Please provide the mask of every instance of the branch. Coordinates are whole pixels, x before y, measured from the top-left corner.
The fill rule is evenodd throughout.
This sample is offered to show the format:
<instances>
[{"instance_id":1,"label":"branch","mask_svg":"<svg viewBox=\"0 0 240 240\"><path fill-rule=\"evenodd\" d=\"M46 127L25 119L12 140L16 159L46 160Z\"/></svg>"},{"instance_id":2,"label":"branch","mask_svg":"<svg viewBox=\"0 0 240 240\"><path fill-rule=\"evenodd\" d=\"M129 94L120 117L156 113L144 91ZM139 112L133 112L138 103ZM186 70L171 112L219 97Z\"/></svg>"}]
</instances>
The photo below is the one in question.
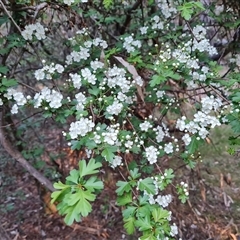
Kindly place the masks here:
<instances>
[{"instance_id":1,"label":"branch","mask_svg":"<svg viewBox=\"0 0 240 240\"><path fill-rule=\"evenodd\" d=\"M129 25L131 21L131 17L132 11L136 10L139 6L141 4L142 0L137 0L133 6L128 12L124 23L122 27L120 29L120 33L121 35L124 34L126 29Z\"/></svg>"},{"instance_id":2,"label":"branch","mask_svg":"<svg viewBox=\"0 0 240 240\"><path fill-rule=\"evenodd\" d=\"M0 4L1 4L4 11L7 15L9 18L13 23L19 32L21 33L21 29L20 28L12 17L8 10L6 8L3 2L0 0Z\"/></svg>"},{"instance_id":3,"label":"branch","mask_svg":"<svg viewBox=\"0 0 240 240\"><path fill-rule=\"evenodd\" d=\"M21 164L24 169L25 169L35 178L48 189L53 192L55 190L52 183L38 171L23 157L19 151L15 149L9 140L8 140L4 131L3 125L3 118L4 114L3 109L0 109L0 142L5 150L9 153L8 154Z\"/></svg>"}]
</instances>

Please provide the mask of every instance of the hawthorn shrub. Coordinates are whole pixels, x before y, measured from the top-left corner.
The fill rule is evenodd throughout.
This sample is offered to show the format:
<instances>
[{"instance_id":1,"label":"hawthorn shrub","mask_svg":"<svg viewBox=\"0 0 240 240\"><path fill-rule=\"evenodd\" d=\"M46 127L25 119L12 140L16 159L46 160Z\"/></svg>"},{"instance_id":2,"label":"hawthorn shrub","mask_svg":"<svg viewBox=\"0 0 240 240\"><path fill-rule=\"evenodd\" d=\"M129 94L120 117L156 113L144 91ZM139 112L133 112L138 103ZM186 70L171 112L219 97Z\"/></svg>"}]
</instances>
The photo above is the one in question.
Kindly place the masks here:
<instances>
[{"instance_id":1,"label":"hawthorn shrub","mask_svg":"<svg viewBox=\"0 0 240 240\"><path fill-rule=\"evenodd\" d=\"M223 124L229 124L236 134L230 140L233 145L239 145L240 121L239 109L240 93L238 88L240 79L238 70L240 65L238 19L237 5L235 8L212 1L206 5L200 1L165 0L131 1L109 0L97 1L91 0L36 1L20 0L18 1L0 1L3 12L0 19L1 29L1 66L0 102L6 124L13 126L11 119L18 120L18 128L29 128L40 119L53 119L65 138L69 146L74 150L85 150L86 159L79 159L79 168L71 171L64 182L58 181L54 183L55 190L52 194L52 202L58 201L57 208L67 224L70 225L88 215L92 209L91 204L104 186L104 178L98 177L102 167L107 165L120 174L122 180L116 183L117 205L121 208L126 232L131 235L137 230L141 235L140 239L176 239L178 234L178 227L171 219L171 212L167 207L177 195L182 204L187 201L189 193L188 182L176 181L173 169L166 167L165 161L172 159L193 168L201 159L198 148L207 138L210 130ZM11 131L16 138L15 143L24 154L24 146L12 127ZM169 193L168 187L175 188L176 196ZM234 155L234 147L229 151Z\"/></svg>"}]
</instances>

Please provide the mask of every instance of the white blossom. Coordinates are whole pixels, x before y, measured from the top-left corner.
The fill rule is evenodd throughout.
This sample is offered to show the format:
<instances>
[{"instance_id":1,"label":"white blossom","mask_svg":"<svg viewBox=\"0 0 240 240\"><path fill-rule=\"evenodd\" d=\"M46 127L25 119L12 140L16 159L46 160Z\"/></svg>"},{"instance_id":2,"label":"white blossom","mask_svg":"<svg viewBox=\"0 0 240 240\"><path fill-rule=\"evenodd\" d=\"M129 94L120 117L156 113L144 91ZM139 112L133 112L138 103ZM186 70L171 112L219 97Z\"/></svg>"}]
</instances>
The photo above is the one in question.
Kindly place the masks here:
<instances>
[{"instance_id":1,"label":"white blossom","mask_svg":"<svg viewBox=\"0 0 240 240\"><path fill-rule=\"evenodd\" d=\"M145 150L146 154L146 157L150 164L156 163L157 161L157 157L158 151L156 147L152 146L149 147L148 146Z\"/></svg>"}]
</instances>

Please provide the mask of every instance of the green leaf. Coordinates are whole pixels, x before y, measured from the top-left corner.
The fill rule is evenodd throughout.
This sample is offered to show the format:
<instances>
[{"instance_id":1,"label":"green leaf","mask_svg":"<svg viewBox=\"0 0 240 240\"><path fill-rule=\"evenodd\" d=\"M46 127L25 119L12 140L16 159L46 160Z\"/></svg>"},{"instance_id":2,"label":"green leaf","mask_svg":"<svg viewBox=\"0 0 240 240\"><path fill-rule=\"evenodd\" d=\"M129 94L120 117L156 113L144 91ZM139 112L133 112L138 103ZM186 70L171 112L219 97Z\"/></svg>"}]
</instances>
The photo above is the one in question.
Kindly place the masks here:
<instances>
[{"instance_id":1,"label":"green leaf","mask_svg":"<svg viewBox=\"0 0 240 240\"><path fill-rule=\"evenodd\" d=\"M70 185L66 185L62 183L59 181L58 183L54 183L54 188L57 189L61 189L61 191L54 191L51 195L51 199L52 197L51 203L53 203L57 200L63 197L64 197L64 196L66 193L71 187Z\"/></svg>"},{"instance_id":2,"label":"green leaf","mask_svg":"<svg viewBox=\"0 0 240 240\"><path fill-rule=\"evenodd\" d=\"M64 184L60 181L57 181L59 182L53 184L54 188L57 189L65 189L70 187L72 186Z\"/></svg>"},{"instance_id":3,"label":"green leaf","mask_svg":"<svg viewBox=\"0 0 240 240\"><path fill-rule=\"evenodd\" d=\"M107 9L112 5L113 1L114 0L103 0L103 4L106 9Z\"/></svg>"},{"instance_id":4,"label":"green leaf","mask_svg":"<svg viewBox=\"0 0 240 240\"><path fill-rule=\"evenodd\" d=\"M94 162L96 161L94 159L90 159L90 160L86 166L86 162L85 160L81 160L79 163L79 168L80 178L82 178L84 176L94 174L99 172L99 170L96 170L102 166L102 164L98 162Z\"/></svg>"},{"instance_id":5,"label":"green leaf","mask_svg":"<svg viewBox=\"0 0 240 240\"><path fill-rule=\"evenodd\" d=\"M139 182L139 189L142 191L146 190L147 192L147 193L151 194L155 194L155 185L153 183L153 179L149 177L144 179L140 181Z\"/></svg>"},{"instance_id":6,"label":"green leaf","mask_svg":"<svg viewBox=\"0 0 240 240\"><path fill-rule=\"evenodd\" d=\"M198 1L194 2L191 2L195 4L194 5L198 8L202 10L206 10L205 9L202 3L202 2Z\"/></svg>"},{"instance_id":7,"label":"green leaf","mask_svg":"<svg viewBox=\"0 0 240 240\"><path fill-rule=\"evenodd\" d=\"M116 193L119 195L121 195L125 192L129 192L131 189L130 183L128 182L123 181L119 181L115 184L120 188L117 188Z\"/></svg>"},{"instance_id":8,"label":"green leaf","mask_svg":"<svg viewBox=\"0 0 240 240\"><path fill-rule=\"evenodd\" d=\"M152 78L151 82L150 80L150 86L153 87L162 83L166 81L167 80L165 76L159 75L154 75Z\"/></svg>"},{"instance_id":9,"label":"green leaf","mask_svg":"<svg viewBox=\"0 0 240 240\"><path fill-rule=\"evenodd\" d=\"M79 180L80 174L79 176L79 171L78 171L75 169L74 169L70 171L70 175L65 179L76 184L80 183L79 182Z\"/></svg>"},{"instance_id":10,"label":"green leaf","mask_svg":"<svg viewBox=\"0 0 240 240\"><path fill-rule=\"evenodd\" d=\"M169 213L168 211L161 208L156 208L152 211L152 215L153 217L155 222L163 222L161 221L162 219L167 220L168 216L169 218Z\"/></svg>"},{"instance_id":11,"label":"green leaf","mask_svg":"<svg viewBox=\"0 0 240 240\"><path fill-rule=\"evenodd\" d=\"M166 175L165 178L169 179L173 179L174 178L173 169L166 169L165 172L164 176L165 175Z\"/></svg>"},{"instance_id":12,"label":"green leaf","mask_svg":"<svg viewBox=\"0 0 240 240\"><path fill-rule=\"evenodd\" d=\"M240 92L237 92L230 96L230 98L231 98L233 102L239 103L240 101Z\"/></svg>"},{"instance_id":13,"label":"green leaf","mask_svg":"<svg viewBox=\"0 0 240 240\"><path fill-rule=\"evenodd\" d=\"M96 176L92 176L92 177L88 179L86 183L84 185L85 188L91 192L92 192L96 189L103 189L104 185L103 187L103 182L101 181L97 181L97 177Z\"/></svg>"},{"instance_id":14,"label":"green leaf","mask_svg":"<svg viewBox=\"0 0 240 240\"><path fill-rule=\"evenodd\" d=\"M148 204L148 198L150 198L146 195L142 195L144 196L139 196L139 197L138 201L139 199L139 204L142 205Z\"/></svg>"},{"instance_id":15,"label":"green leaf","mask_svg":"<svg viewBox=\"0 0 240 240\"><path fill-rule=\"evenodd\" d=\"M141 173L139 173L139 169L137 168L132 169L134 170L130 170L130 174L132 178L132 179L136 179L140 177L141 175Z\"/></svg>"},{"instance_id":16,"label":"green leaf","mask_svg":"<svg viewBox=\"0 0 240 240\"><path fill-rule=\"evenodd\" d=\"M0 16L0 25L1 25L9 21L10 20L8 16L7 15L4 15Z\"/></svg>"},{"instance_id":17,"label":"green leaf","mask_svg":"<svg viewBox=\"0 0 240 240\"><path fill-rule=\"evenodd\" d=\"M186 202L188 198L189 197L183 194L181 195L179 195L179 199L182 201L180 202L184 204L185 202L186 204Z\"/></svg>"},{"instance_id":18,"label":"green leaf","mask_svg":"<svg viewBox=\"0 0 240 240\"><path fill-rule=\"evenodd\" d=\"M137 217L142 217L149 216L151 215L151 211L152 209L150 205L148 204L146 204L142 206L137 209Z\"/></svg>"},{"instance_id":19,"label":"green leaf","mask_svg":"<svg viewBox=\"0 0 240 240\"><path fill-rule=\"evenodd\" d=\"M6 87L11 87L17 85L17 81L14 79L9 79L3 78L2 81L2 85Z\"/></svg>"},{"instance_id":20,"label":"green leaf","mask_svg":"<svg viewBox=\"0 0 240 240\"><path fill-rule=\"evenodd\" d=\"M131 206L129 206L125 209L124 209L122 213L123 213L124 220L125 219L126 219L130 217L130 216L134 216L135 212L137 208L138 207Z\"/></svg>"},{"instance_id":21,"label":"green leaf","mask_svg":"<svg viewBox=\"0 0 240 240\"><path fill-rule=\"evenodd\" d=\"M0 73L5 74L7 74L8 70L9 69L5 66L0 66Z\"/></svg>"},{"instance_id":22,"label":"green leaf","mask_svg":"<svg viewBox=\"0 0 240 240\"><path fill-rule=\"evenodd\" d=\"M140 231L143 231L150 230L152 227L150 220L151 219L147 216L143 218L139 218L135 223L137 227L138 226Z\"/></svg>"},{"instance_id":23,"label":"green leaf","mask_svg":"<svg viewBox=\"0 0 240 240\"><path fill-rule=\"evenodd\" d=\"M90 205L89 201L94 201L96 197L97 196L93 194L89 191L85 191L81 189L78 189L78 191L76 193L72 194L66 199L66 203L70 206L75 206L75 211L85 217L86 216L91 212L92 208L91 203Z\"/></svg>"},{"instance_id":24,"label":"green leaf","mask_svg":"<svg viewBox=\"0 0 240 240\"><path fill-rule=\"evenodd\" d=\"M59 199L63 196L64 196L64 190L60 191L54 191L51 195L52 201L51 199L51 204L58 200Z\"/></svg>"},{"instance_id":25,"label":"green leaf","mask_svg":"<svg viewBox=\"0 0 240 240\"><path fill-rule=\"evenodd\" d=\"M198 149L199 145L199 139L198 141L196 136L193 136L191 139L191 141L189 145L187 147L189 155L190 154L192 154Z\"/></svg>"},{"instance_id":26,"label":"green leaf","mask_svg":"<svg viewBox=\"0 0 240 240\"><path fill-rule=\"evenodd\" d=\"M107 161L112 162L112 161L115 156L115 154L114 154L117 150L117 146L107 146L102 152L101 154Z\"/></svg>"},{"instance_id":27,"label":"green leaf","mask_svg":"<svg viewBox=\"0 0 240 240\"><path fill-rule=\"evenodd\" d=\"M92 87L88 89L88 91L91 95L98 96L99 92L100 94L100 89L98 87L92 86Z\"/></svg>"},{"instance_id":28,"label":"green leaf","mask_svg":"<svg viewBox=\"0 0 240 240\"><path fill-rule=\"evenodd\" d=\"M64 221L68 226L69 224L69 226L73 224L74 220L78 222L79 222L81 218L80 219L80 214L76 212L74 207L70 206L72 207L67 207L66 211L67 213L64 219Z\"/></svg>"},{"instance_id":29,"label":"green leaf","mask_svg":"<svg viewBox=\"0 0 240 240\"><path fill-rule=\"evenodd\" d=\"M126 219L124 219L125 224L124 222L124 228L125 228L127 233L129 234L133 234L135 230L134 224L136 220L134 217L130 217Z\"/></svg>"},{"instance_id":30,"label":"green leaf","mask_svg":"<svg viewBox=\"0 0 240 240\"><path fill-rule=\"evenodd\" d=\"M118 196L117 200L117 204L120 206L122 206L127 205L127 204L132 202L133 198L132 200L132 193L131 191L129 192L125 192L122 196Z\"/></svg>"}]
</instances>

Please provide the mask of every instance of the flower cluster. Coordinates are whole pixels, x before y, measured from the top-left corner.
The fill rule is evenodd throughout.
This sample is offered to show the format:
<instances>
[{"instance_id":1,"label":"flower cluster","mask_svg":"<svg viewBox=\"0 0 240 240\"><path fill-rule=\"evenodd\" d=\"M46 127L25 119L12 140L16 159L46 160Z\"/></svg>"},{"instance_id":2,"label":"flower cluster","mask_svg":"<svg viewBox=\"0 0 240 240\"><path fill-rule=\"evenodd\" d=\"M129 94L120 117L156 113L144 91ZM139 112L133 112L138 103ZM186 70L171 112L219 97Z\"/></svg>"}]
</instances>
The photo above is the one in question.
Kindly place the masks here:
<instances>
[{"instance_id":1,"label":"flower cluster","mask_svg":"<svg viewBox=\"0 0 240 240\"><path fill-rule=\"evenodd\" d=\"M216 111L222 106L222 102L220 99L216 98L216 99L212 96L210 97L204 97L201 102L202 104L202 111L198 111L194 114L194 118L193 120L186 123L186 117L184 116L177 120L176 127L177 128L181 131L189 132L190 133L194 134L198 133L199 137L203 139L207 138L206 137L209 133L208 128L213 128L216 126L220 126L221 124L218 118L214 116L209 115L212 110ZM189 138L190 136L185 134L183 137L184 142L188 144L190 143L190 139Z\"/></svg>"},{"instance_id":2,"label":"flower cluster","mask_svg":"<svg viewBox=\"0 0 240 240\"><path fill-rule=\"evenodd\" d=\"M69 134L72 140L73 139L77 139L79 135L80 136L85 136L89 131L90 133L95 125L90 119L86 118L82 118L78 121L70 123Z\"/></svg>"},{"instance_id":3,"label":"flower cluster","mask_svg":"<svg viewBox=\"0 0 240 240\"><path fill-rule=\"evenodd\" d=\"M118 166L122 165L122 157L120 156L115 156L110 164L110 165L112 168L116 168Z\"/></svg>"},{"instance_id":4,"label":"flower cluster","mask_svg":"<svg viewBox=\"0 0 240 240\"><path fill-rule=\"evenodd\" d=\"M125 75L126 75L126 71L122 68L116 67L118 66L113 66L113 67L108 69L106 72L106 74L107 78L104 78L103 84L105 84L109 87L112 88L116 88L118 85L121 89L122 93L127 93L131 87L132 86L131 82L127 79Z\"/></svg>"},{"instance_id":5,"label":"flower cluster","mask_svg":"<svg viewBox=\"0 0 240 240\"><path fill-rule=\"evenodd\" d=\"M107 127L106 132L102 133L102 135L104 138L103 142L104 142L110 145L114 145L118 142L118 138L117 138L119 131L118 127L117 129L116 126L112 125L113 126Z\"/></svg>"},{"instance_id":6,"label":"flower cluster","mask_svg":"<svg viewBox=\"0 0 240 240\"><path fill-rule=\"evenodd\" d=\"M162 195L158 195L154 200L154 196L151 194L148 195L149 199L148 200L150 204L158 204L164 208L168 206L171 202L172 200L172 196L170 194L161 196Z\"/></svg>"},{"instance_id":7,"label":"flower cluster","mask_svg":"<svg viewBox=\"0 0 240 240\"><path fill-rule=\"evenodd\" d=\"M173 3L176 3L176 1L168 0L158 0L156 1L157 5L161 11L165 18L169 18L173 16L171 15L177 14L177 10L174 5Z\"/></svg>"},{"instance_id":8,"label":"flower cluster","mask_svg":"<svg viewBox=\"0 0 240 240\"><path fill-rule=\"evenodd\" d=\"M63 0L63 3L68 5L69 6L70 6L75 3L75 0ZM76 2L86 3L89 1L87 0L81 0L79 1Z\"/></svg>"},{"instance_id":9,"label":"flower cluster","mask_svg":"<svg viewBox=\"0 0 240 240\"><path fill-rule=\"evenodd\" d=\"M76 110L81 111L84 109L84 106L87 100L87 99L84 94L80 92L81 93L76 94L75 97L77 101Z\"/></svg>"},{"instance_id":10,"label":"flower cluster","mask_svg":"<svg viewBox=\"0 0 240 240\"><path fill-rule=\"evenodd\" d=\"M37 80L41 80L48 79L48 80L52 79L53 74L56 73L63 73L64 69L64 68L61 64L57 64L51 63L50 65L46 65L42 68L35 71L34 75ZM45 61L42 62L45 63Z\"/></svg>"},{"instance_id":11,"label":"flower cluster","mask_svg":"<svg viewBox=\"0 0 240 240\"><path fill-rule=\"evenodd\" d=\"M161 21L159 16L157 15L155 16L151 19L153 23L152 24L152 29L155 29L153 30L157 29L162 30L164 27L163 22Z\"/></svg>"},{"instance_id":12,"label":"flower cluster","mask_svg":"<svg viewBox=\"0 0 240 240\"><path fill-rule=\"evenodd\" d=\"M134 52L137 49L135 48L139 49L141 47L141 43L140 40L135 40L134 41L133 36L129 36L125 38L124 39L123 48L127 50L128 53Z\"/></svg>"},{"instance_id":13,"label":"flower cluster","mask_svg":"<svg viewBox=\"0 0 240 240\"><path fill-rule=\"evenodd\" d=\"M218 53L215 47L211 46L209 39L206 38L207 31L206 30L203 26L199 25L198 25L193 28L193 30L194 38L186 43L185 46L186 48L189 52L198 50L200 52L207 52L211 56L217 55Z\"/></svg>"},{"instance_id":14,"label":"flower cluster","mask_svg":"<svg viewBox=\"0 0 240 240\"><path fill-rule=\"evenodd\" d=\"M139 125L139 126L141 130L141 131L145 131L146 133L151 127L152 129L152 124L148 121L144 121L144 122Z\"/></svg>"},{"instance_id":15,"label":"flower cluster","mask_svg":"<svg viewBox=\"0 0 240 240\"><path fill-rule=\"evenodd\" d=\"M38 108L45 102L49 103L49 107L55 109L57 109L61 107L62 105L63 95L59 92L53 89L54 90L49 89L48 87L44 87L41 91L40 93L36 93L34 97L34 107L37 108ZM48 109L47 106L46 109Z\"/></svg>"},{"instance_id":16,"label":"flower cluster","mask_svg":"<svg viewBox=\"0 0 240 240\"><path fill-rule=\"evenodd\" d=\"M90 56L90 52L89 54L90 49L85 47L83 47L81 46L79 51L72 51L71 54L66 57L66 64L69 65L73 63L74 62L80 62L82 60L87 60Z\"/></svg>"},{"instance_id":17,"label":"flower cluster","mask_svg":"<svg viewBox=\"0 0 240 240\"><path fill-rule=\"evenodd\" d=\"M181 182L180 185L182 187L183 191L187 197L189 195L188 188L188 184L183 182Z\"/></svg>"},{"instance_id":18,"label":"flower cluster","mask_svg":"<svg viewBox=\"0 0 240 240\"><path fill-rule=\"evenodd\" d=\"M23 30L21 34L22 34L23 38L26 40L30 40L30 41L32 40L34 35L35 35L38 40L44 39L46 38L45 31L44 27L39 23L35 23L37 24L31 24L26 26L24 30Z\"/></svg>"},{"instance_id":19,"label":"flower cluster","mask_svg":"<svg viewBox=\"0 0 240 240\"><path fill-rule=\"evenodd\" d=\"M119 112L121 112L123 108L123 104L118 101L119 100L114 100L114 102L106 108L106 111L111 115L117 115L121 113Z\"/></svg>"},{"instance_id":20,"label":"flower cluster","mask_svg":"<svg viewBox=\"0 0 240 240\"><path fill-rule=\"evenodd\" d=\"M66 57L66 64L69 65L73 63L74 62L80 62L80 61L89 59L90 55L90 51L91 47L99 47L103 49L106 49L108 46L107 42L104 40L100 38L94 38L93 40L89 40L84 42L82 46L78 47L80 49L77 51L75 50L70 53L71 54ZM88 35L87 29L84 28L84 30L78 32L77 36L80 35ZM74 38L70 38L69 40L71 41L73 45L77 43L76 39Z\"/></svg>"},{"instance_id":21,"label":"flower cluster","mask_svg":"<svg viewBox=\"0 0 240 240\"><path fill-rule=\"evenodd\" d=\"M7 93L4 94L4 98L5 96L8 100L12 100L13 99L16 103L12 106L11 113L13 114L17 114L18 112L19 105L20 106L22 106L26 104L27 103L27 99L25 97L22 92L20 92L13 88L8 88ZM30 97L31 96L27 97L29 99Z\"/></svg>"},{"instance_id":22,"label":"flower cluster","mask_svg":"<svg viewBox=\"0 0 240 240\"><path fill-rule=\"evenodd\" d=\"M153 146L150 146L145 149L146 157L150 164L156 163L157 161L158 150L157 148Z\"/></svg>"}]
</instances>

